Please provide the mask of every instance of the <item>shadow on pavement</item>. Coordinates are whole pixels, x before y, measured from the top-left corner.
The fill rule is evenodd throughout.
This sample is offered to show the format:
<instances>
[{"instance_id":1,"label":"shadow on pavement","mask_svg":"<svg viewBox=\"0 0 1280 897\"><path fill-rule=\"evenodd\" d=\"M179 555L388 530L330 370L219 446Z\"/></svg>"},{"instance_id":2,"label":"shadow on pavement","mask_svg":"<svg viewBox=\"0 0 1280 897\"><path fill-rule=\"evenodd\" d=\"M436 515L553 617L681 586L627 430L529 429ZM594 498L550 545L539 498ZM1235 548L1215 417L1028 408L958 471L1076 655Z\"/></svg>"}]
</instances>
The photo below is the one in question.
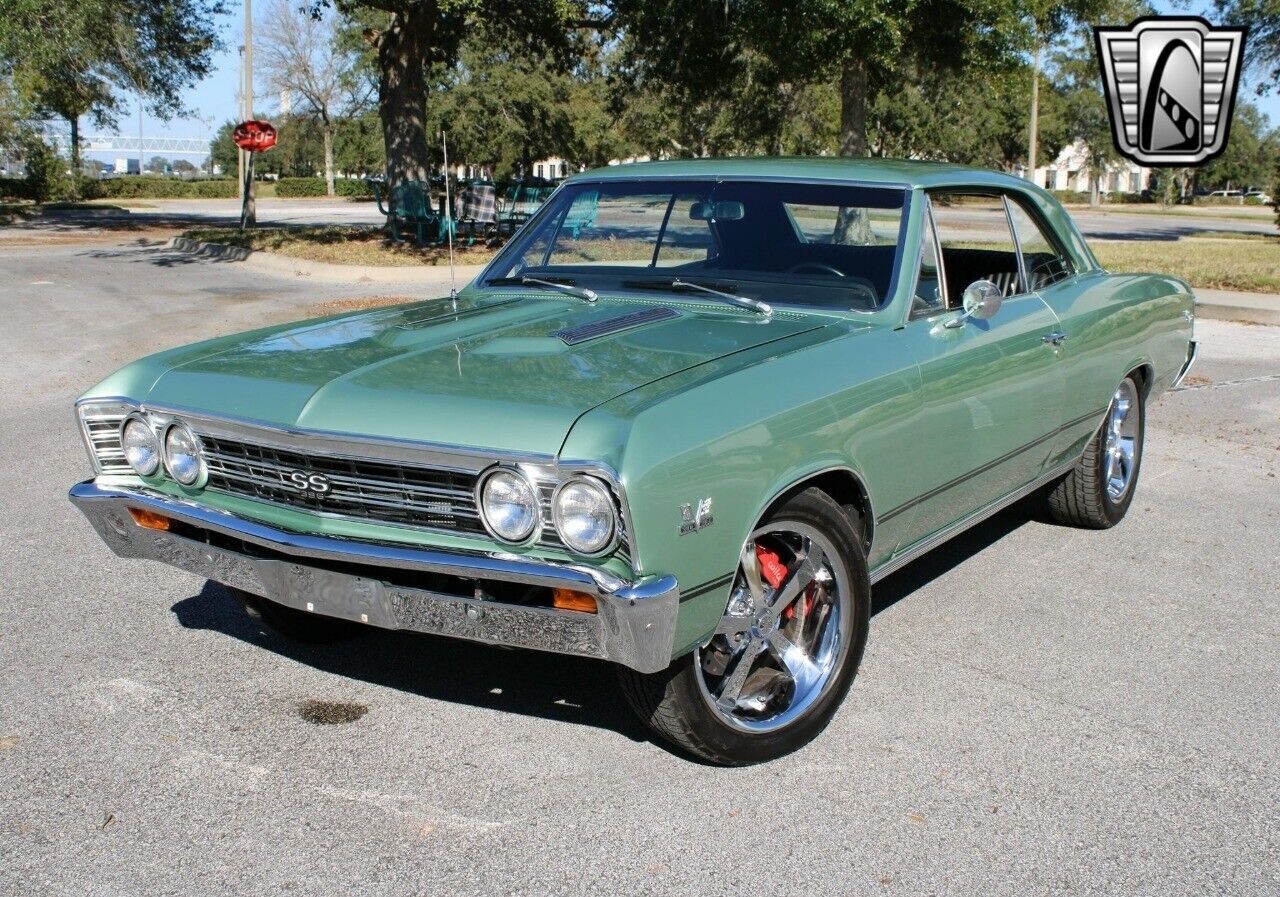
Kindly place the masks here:
<instances>
[{"instance_id":1,"label":"shadow on pavement","mask_svg":"<svg viewBox=\"0 0 1280 897\"><path fill-rule=\"evenodd\" d=\"M370 628L352 641L326 645L310 645L289 641L259 627L242 610L225 587L209 581L199 594L176 603L172 609L182 627L217 631L267 649L289 659L332 674L428 698L615 731L636 742L654 740L628 707L611 668L603 662L533 651L505 650L472 642Z\"/></svg>"},{"instance_id":2,"label":"shadow on pavement","mask_svg":"<svg viewBox=\"0 0 1280 897\"><path fill-rule=\"evenodd\" d=\"M883 579L873 587L872 613L873 617L950 571L968 559L978 554L1027 523L1039 519L1039 508L1034 499L1025 499L937 547L922 557Z\"/></svg>"},{"instance_id":3,"label":"shadow on pavement","mask_svg":"<svg viewBox=\"0 0 1280 897\"><path fill-rule=\"evenodd\" d=\"M526 650L506 650L481 644L420 634L370 628L352 641L314 646L287 640L259 626L246 615L225 587L209 581L199 594L175 603L171 610L185 628L216 631L272 651L284 657L331 674L432 699L612 730L636 741L657 741L630 711L608 663ZM1033 519L1036 506L1025 502L996 515L877 584L873 591L872 614L879 614Z\"/></svg>"}]
</instances>

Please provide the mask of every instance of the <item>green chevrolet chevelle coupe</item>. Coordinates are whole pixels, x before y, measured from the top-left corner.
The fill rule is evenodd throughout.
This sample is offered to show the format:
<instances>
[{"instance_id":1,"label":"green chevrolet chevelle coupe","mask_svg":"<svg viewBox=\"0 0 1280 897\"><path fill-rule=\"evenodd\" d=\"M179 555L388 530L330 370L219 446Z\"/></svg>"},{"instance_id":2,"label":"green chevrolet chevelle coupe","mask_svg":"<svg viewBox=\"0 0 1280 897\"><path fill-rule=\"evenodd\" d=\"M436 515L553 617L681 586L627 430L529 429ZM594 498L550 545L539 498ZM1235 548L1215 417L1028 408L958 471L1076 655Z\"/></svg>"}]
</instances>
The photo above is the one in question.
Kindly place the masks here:
<instances>
[{"instance_id":1,"label":"green chevrolet chevelle coupe","mask_svg":"<svg viewBox=\"0 0 1280 897\"><path fill-rule=\"evenodd\" d=\"M1177 278L1104 272L1064 210L1042 190L1004 174L924 163L826 159L752 159L648 163L592 171L568 180L468 287L454 297L264 329L170 350L133 363L90 390L76 405L95 476L71 489L71 498L118 556L163 561L228 586L253 618L289 638L327 641L376 625L613 661L630 704L661 735L698 756L729 765L767 760L802 746L825 727L851 684L867 641L873 583L999 509L1034 492L1061 523L1102 529L1120 521L1132 501L1141 464L1146 404L1183 377L1195 356L1193 294Z\"/></svg>"}]
</instances>

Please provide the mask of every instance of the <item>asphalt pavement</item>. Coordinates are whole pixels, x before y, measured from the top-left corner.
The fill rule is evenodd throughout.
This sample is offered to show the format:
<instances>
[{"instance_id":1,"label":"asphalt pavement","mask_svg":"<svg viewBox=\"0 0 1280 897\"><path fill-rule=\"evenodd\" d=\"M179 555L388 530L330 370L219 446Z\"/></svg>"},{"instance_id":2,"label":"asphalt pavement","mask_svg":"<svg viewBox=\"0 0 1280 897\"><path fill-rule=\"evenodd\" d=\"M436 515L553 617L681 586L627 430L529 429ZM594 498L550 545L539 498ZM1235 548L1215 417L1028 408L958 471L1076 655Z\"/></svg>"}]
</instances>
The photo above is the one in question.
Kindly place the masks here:
<instances>
[{"instance_id":1,"label":"asphalt pavement","mask_svg":"<svg viewBox=\"0 0 1280 897\"><path fill-rule=\"evenodd\" d=\"M870 641L860 677L828 730L806 749L768 765L726 771L694 763L655 743L630 715L605 664L376 631L342 647L299 647L256 630L221 588L161 565L115 559L64 496L89 471L70 413L73 397L108 372L142 353L305 313L324 301L391 292L386 285L320 285L262 274L137 243L0 244L0 384L8 410L0 421L0 895L413 894L977 894L1256 895L1280 893L1280 573L1280 328L1207 321L1199 325L1203 354L1187 386L1150 408L1144 468L1129 518L1110 532L1088 532L1042 524L1024 507L1004 513L878 585Z\"/></svg>"}]
</instances>

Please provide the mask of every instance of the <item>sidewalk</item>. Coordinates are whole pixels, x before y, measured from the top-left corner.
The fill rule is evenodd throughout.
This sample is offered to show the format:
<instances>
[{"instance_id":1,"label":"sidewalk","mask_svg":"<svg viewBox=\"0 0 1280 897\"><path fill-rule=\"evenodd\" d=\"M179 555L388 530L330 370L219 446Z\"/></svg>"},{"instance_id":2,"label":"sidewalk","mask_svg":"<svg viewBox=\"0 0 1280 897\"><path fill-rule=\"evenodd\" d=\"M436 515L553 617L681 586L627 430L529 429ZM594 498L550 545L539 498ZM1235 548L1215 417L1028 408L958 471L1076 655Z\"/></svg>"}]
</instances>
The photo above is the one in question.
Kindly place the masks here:
<instances>
[{"instance_id":1,"label":"sidewalk","mask_svg":"<svg viewBox=\"0 0 1280 897\"><path fill-rule=\"evenodd\" d=\"M1280 325L1280 295L1263 293L1200 289L1194 289L1197 302L1196 312L1198 317L1224 320L1241 321L1259 324Z\"/></svg>"}]
</instances>

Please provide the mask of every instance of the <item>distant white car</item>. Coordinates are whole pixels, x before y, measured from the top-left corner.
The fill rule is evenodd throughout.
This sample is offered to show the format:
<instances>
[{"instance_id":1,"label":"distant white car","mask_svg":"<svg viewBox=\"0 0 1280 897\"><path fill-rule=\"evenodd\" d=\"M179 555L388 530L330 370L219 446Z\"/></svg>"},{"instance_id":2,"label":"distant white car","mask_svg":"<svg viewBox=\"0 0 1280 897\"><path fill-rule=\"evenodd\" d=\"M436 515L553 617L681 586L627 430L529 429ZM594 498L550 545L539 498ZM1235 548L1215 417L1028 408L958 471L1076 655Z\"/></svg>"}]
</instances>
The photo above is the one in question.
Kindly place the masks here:
<instances>
[{"instance_id":1,"label":"distant white car","mask_svg":"<svg viewBox=\"0 0 1280 897\"><path fill-rule=\"evenodd\" d=\"M1261 190L1249 190L1244 193L1244 199L1247 201L1254 201L1261 204L1273 204L1273 198L1268 194Z\"/></svg>"}]
</instances>

